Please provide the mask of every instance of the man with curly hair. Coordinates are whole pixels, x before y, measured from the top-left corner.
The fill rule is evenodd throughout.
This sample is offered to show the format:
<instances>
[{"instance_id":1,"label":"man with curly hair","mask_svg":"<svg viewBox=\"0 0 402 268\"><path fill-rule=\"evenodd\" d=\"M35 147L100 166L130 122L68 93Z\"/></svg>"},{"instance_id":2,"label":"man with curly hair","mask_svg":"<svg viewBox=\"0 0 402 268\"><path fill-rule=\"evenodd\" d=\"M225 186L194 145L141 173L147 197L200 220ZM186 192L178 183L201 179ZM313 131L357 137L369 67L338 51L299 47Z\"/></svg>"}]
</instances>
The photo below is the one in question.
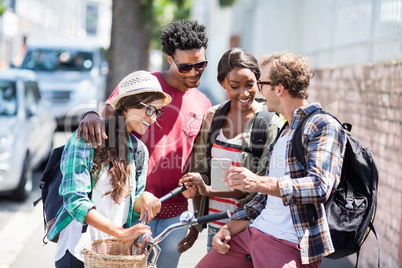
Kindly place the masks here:
<instances>
[{"instance_id":1,"label":"man with curly hair","mask_svg":"<svg viewBox=\"0 0 402 268\"><path fill-rule=\"evenodd\" d=\"M300 267L319 268L322 257L334 252L324 208L324 203L339 183L346 143L346 136L340 124L330 115L316 114L307 119L302 137L307 167L298 162L292 150L292 139L296 128L306 116L321 108L320 103L309 103L307 90L314 72L308 66L308 59L285 51L263 56L261 60L261 81L258 81L260 91L267 100L268 111L280 113L287 119L287 123L267 155L269 164L265 176L260 176L243 167L234 167L227 169L223 180L233 189L259 193L248 204L237 209L228 223L214 236L212 244L214 248L197 264L196 268L216 266L234 268L261 267Z\"/></svg>"},{"instance_id":2,"label":"man with curly hair","mask_svg":"<svg viewBox=\"0 0 402 268\"><path fill-rule=\"evenodd\" d=\"M177 187L179 179L188 172L189 158L195 138L199 132L205 111L212 106L210 100L196 88L199 84L202 75L207 63L206 51L208 40L206 36L205 26L191 20L179 20L172 23L162 30L160 38L164 52L170 65L169 71L156 72L152 74L157 77L164 91L172 97L172 102L163 108L164 114L157 124L149 126L147 132L140 137L149 150L147 185L146 189L157 197L161 197ZM198 235L196 228L191 228L186 238L187 230L183 229L176 230L159 244L162 250L158 262L158 267L177 267L181 253L191 247ZM188 209L188 203L186 198L181 194L162 203L161 211L150 223L153 237L161 233L168 226L179 221L179 215ZM82 120L78 130L83 132L85 140L88 144L91 140L101 144L101 131L98 125L99 117L94 113L89 113ZM106 106L103 111L103 116L108 117L111 113L110 99L118 93L117 87L106 102Z\"/></svg>"}]
</instances>

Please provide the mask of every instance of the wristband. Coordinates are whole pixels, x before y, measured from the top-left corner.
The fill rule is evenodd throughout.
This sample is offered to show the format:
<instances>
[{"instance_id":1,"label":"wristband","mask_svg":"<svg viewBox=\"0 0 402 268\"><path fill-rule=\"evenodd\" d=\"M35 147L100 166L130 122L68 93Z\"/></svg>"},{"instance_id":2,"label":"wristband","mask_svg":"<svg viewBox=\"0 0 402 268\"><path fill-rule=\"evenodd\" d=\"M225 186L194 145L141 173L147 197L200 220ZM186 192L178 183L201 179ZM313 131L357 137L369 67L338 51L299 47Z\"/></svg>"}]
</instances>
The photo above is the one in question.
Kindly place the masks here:
<instances>
[{"instance_id":1,"label":"wristband","mask_svg":"<svg viewBox=\"0 0 402 268\"><path fill-rule=\"evenodd\" d=\"M91 111L87 111L83 113L80 117L80 121L82 121L86 115L90 113L93 113L96 114L99 118L99 114L97 112L90 110Z\"/></svg>"}]
</instances>

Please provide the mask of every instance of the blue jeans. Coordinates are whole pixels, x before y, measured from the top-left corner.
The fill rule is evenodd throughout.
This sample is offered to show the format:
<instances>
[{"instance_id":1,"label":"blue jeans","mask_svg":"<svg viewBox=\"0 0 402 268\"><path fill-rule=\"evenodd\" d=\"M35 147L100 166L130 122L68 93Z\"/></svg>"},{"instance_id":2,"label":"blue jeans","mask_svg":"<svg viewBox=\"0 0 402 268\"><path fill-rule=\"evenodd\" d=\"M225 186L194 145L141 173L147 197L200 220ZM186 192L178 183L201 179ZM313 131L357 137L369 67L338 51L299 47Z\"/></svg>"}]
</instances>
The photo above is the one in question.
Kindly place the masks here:
<instances>
[{"instance_id":1,"label":"blue jeans","mask_svg":"<svg viewBox=\"0 0 402 268\"><path fill-rule=\"evenodd\" d=\"M84 268L84 264L83 262L79 260L74 256L67 250L65 254L60 260L56 261L55 266L57 268Z\"/></svg>"},{"instance_id":2,"label":"blue jeans","mask_svg":"<svg viewBox=\"0 0 402 268\"><path fill-rule=\"evenodd\" d=\"M212 240L216 233L219 232L220 228L212 227L209 225L208 224L208 229L207 246L207 252L208 252L213 248L212 244Z\"/></svg>"},{"instance_id":3,"label":"blue jeans","mask_svg":"<svg viewBox=\"0 0 402 268\"><path fill-rule=\"evenodd\" d=\"M182 228L177 230L176 230L171 233L162 241L158 244L161 249L160 255L157 261L157 267L170 268L177 268L179 260L181 254L178 251L178 243L186 237L188 230L188 228ZM151 227L152 235L154 238L167 228L167 227L171 225L179 222L179 216L167 219L154 219L150 222L149 226Z\"/></svg>"}]
</instances>

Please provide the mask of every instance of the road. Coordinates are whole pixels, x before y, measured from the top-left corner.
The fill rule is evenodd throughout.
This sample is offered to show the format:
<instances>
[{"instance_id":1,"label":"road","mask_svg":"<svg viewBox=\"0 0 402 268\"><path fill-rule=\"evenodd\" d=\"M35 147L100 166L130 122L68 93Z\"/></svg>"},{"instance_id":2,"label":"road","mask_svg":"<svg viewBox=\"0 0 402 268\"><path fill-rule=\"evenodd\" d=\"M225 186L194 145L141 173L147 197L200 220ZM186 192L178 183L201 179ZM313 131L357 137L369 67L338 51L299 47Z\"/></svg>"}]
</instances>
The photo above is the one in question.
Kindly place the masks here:
<instances>
[{"instance_id":1,"label":"road","mask_svg":"<svg viewBox=\"0 0 402 268\"><path fill-rule=\"evenodd\" d=\"M33 201L40 197L39 183L43 171L34 171L34 191L26 201L21 203L12 201L0 197L0 268L17 268L34 267L49 268L54 267L54 253L56 248L56 244L51 242L45 245L42 241L44 234L43 226L42 203L40 203L35 207L33 207ZM179 268L193 268L206 253L206 238L207 232L203 231L194 245L191 249L182 255L179 264ZM333 268L337 267L348 268L354 267L349 260L343 259L335 261L324 259L321 267L326 268ZM65 143L71 133L57 132L54 138L54 146L57 147Z\"/></svg>"}]
</instances>

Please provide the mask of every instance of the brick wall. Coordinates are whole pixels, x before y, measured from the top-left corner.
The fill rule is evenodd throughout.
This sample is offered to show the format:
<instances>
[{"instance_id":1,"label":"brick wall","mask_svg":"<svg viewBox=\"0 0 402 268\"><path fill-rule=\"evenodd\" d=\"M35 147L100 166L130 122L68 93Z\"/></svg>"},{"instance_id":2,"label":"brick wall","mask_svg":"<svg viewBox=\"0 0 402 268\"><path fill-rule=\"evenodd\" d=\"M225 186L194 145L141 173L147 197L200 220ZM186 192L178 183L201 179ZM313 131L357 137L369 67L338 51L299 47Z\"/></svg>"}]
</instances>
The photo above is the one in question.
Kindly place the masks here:
<instances>
[{"instance_id":1,"label":"brick wall","mask_svg":"<svg viewBox=\"0 0 402 268\"><path fill-rule=\"evenodd\" d=\"M402 193L402 62L393 62L389 63L381 63L374 65L358 65L316 70L310 89L309 102L319 101L326 110L337 116L341 122L348 122L353 125L352 132L365 146L371 147L379 170L378 205L375 224L381 250L381 267L402 267L402 246L401 219L402 209L401 205ZM370 234L363 246L359 260L359 267L377 267L377 245L374 235ZM355 257L350 258L354 264Z\"/></svg>"}]
</instances>

